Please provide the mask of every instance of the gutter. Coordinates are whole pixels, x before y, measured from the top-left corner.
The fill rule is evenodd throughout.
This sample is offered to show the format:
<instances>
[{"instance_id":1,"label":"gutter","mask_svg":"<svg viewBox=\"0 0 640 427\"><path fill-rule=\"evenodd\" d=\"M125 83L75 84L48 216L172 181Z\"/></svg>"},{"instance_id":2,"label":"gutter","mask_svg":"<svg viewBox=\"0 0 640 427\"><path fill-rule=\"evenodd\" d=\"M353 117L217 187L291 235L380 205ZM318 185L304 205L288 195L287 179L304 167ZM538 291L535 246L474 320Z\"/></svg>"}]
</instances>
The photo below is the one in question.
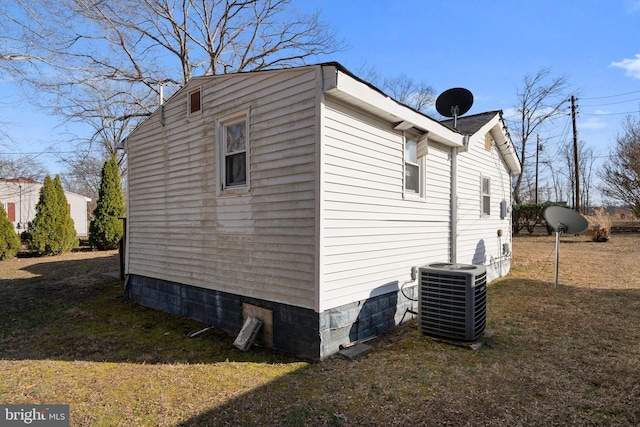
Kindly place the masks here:
<instances>
[{"instance_id":1,"label":"gutter","mask_svg":"<svg viewBox=\"0 0 640 427\"><path fill-rule=\"evenodd\" d=\"M393 99L378 89L353 75L344 69L334 64L332 65L323 65L323 85L324 93L342 100L362 110L366 111L387 121L395 124L397 130L403 130L414 128L422 133L429 132L429 140L451 147L462 147L465 136L458 131L442 124L434 119Z\"/></svg>"}]
</instances>

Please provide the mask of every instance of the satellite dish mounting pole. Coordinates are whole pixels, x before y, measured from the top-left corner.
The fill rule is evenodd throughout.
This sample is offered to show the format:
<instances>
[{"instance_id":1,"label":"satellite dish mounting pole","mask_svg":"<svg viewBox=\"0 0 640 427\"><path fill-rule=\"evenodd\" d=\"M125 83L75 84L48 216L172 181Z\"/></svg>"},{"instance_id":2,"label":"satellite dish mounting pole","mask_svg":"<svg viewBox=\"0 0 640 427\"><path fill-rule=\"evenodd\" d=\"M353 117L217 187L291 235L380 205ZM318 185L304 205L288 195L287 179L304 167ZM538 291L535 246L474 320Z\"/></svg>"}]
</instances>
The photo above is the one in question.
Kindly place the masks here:
<instances>
[{"instance_id":1,"label":"satellite dish mounting pole","mask_svg":"<svg viewBox=\"0 0 640 427\"><path fill-rule=\"evenodd\" d=\"M451 113L453 117L454 121L454 126L453 124L454 129L457 129L457 120L459 112L459 108L458 105L454 105L452 106L451 107Z\"/></svg>"},{"instance_id":2,"label":"satellite dish mounting pole","mask_svg":"<svg viewBox=\"0 0 640 427\"><path fill-rule=\"evenodd\" d=\"M564 233L573 234L580 234L588 228L588 221L576 211L566 208L558 206L550 206L545 209L544 214L545 219L548 225L556 229L556 248L555 271L555 288L558 289L559 257L560 234Z\"/></svg>"},{"instance_id":3,"label":"satellite dish mounting pole","mask_svg":"<svg viewBox=\"0 0 640 427\"><path fill-rule=\"evenodd\" d=\"M563 224L559 224L556 230L556 246L555 269L555 284L554 289L558 289L559 267L559 254L560 240L560 236L565 229L567 227Z\"/></svg>"}]
</instances>

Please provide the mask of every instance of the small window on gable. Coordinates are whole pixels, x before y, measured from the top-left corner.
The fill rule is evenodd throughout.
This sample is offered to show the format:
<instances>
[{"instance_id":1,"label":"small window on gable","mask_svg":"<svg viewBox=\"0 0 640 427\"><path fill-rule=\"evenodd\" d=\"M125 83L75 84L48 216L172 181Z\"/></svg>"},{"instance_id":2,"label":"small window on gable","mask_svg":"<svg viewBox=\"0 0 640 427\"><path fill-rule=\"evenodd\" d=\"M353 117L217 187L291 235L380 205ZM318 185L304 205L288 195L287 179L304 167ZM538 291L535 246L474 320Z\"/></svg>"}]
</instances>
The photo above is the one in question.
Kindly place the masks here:
<instances>
[{"instance_id":1,"label":"small window on gable","mask_svg":"<svg viewBox=\"0 0 640 427\"><path fill-rule=\"evenodd\" d=\"M490 216L490 177L481 177L481 212L482 216Z\"/></svg>"},{"instance_id":2,"label":"small window on gable","mask_svg":"<svg viewBox=\"0 0 640 427\"><path fill-rule=\"evenodd\" d=\"M418 162L417 149L417 143L415 139L407 137L405 140L405 193L420 194L420 166Z\"/></svg>"},{"instance_id":3,"label":"small window on gable","mask_svg":"<svg viewBox=\"0 0 640 427\"><path fill-rule=\"evenodd\" d=\"M243 115L221 120L220 125L221 152L222 156L220 177L222 184L222 189L244 188L248 188L249 154L249 145L248 124L247 113Z\"/></svg>"},{"instance_id":4,"label":"small window on gable","mask_svg":"<svg viewBox=\"0 0 640 427\"><path fill-rule=\"evenodd\" d=\"M490 151L494 143L494 139L490 131L485 134L485 150Z\"/></svg>"},{"instance_id":5,"label":"small window on gable","mask_svg":"<svg viewBox=\"0 0 640 427\"><path fill-rule=\"evenodd\" d=\"M201 89L197 89L193 91L192 90L189 94L188 103L188 108L189 114L192 114L197 113L201 111Z\"/></svg>"}]
</instances>

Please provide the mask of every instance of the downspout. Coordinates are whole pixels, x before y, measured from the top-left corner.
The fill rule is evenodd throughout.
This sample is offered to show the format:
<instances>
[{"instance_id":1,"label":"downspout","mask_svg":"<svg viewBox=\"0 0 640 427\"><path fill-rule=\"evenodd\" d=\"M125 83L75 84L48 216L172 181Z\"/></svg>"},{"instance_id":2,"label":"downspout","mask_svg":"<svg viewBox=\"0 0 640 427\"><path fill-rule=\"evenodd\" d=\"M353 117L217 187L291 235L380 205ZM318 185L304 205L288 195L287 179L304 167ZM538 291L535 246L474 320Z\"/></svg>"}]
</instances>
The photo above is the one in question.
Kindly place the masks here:
<instances>
[{"instance_id":1,"label":"downspout","mask_svg":"<svg viewBox=\"0 0 640 427\"><path fill-rule=\"evenodd\" d=\"M463 141L463 147L453 147L451 150L451 210L451 264L457 264L457 250L458 228L458 166L457 157L460 152L467 152L469 145L469 136L464 134Z\"/></svg>"},{"instance_id":2,"label":"downspout","mask_svg":"<svg viewBox=\"0 0 640 427\"><path fill-rule=\"evenodd\" d=\"M129 290L129 263L130 255L129 234L130 226L128 216L129 218L130 189L130 171L128 167L128 140L126 137L123 142L123 147L125 154L125 160L127 163L126 190L126 208L125 212L124 247L124 294L126 298L130 297Z\"/></svg>"},{"instance_id":3,"label":"downspout","mask_svg":"<svg viewBox=\"0 0 640 427\"><path fill-rule=\"evenodd\" d=\"M450 199L451 207L450 211L451 213L451 258L450 262L454 265L457 261L457 158L458 148L454 147L451 150L451 201Z\"/></svg>"},{"instance_id":4,"label":"downspout","mask_svg":"<svg viewBox=\"0 0 640 427\"><path fill-rule=\"evenodd\" d=\"M323 270L322 261L324 254L323 245L324 233L323 228L324 224L323 209L323 170L323 155L324 151L323 147L324 121L325 89L325 67L319 64L316 87L316 103L315 107L316 121L315 141L316 153L315 212L315 256L314 299L314 309L318 314L322 313L324 306L322 299ZM320 333L319 340L322 354L322 334Z\"/></svg>"}]
</instances>

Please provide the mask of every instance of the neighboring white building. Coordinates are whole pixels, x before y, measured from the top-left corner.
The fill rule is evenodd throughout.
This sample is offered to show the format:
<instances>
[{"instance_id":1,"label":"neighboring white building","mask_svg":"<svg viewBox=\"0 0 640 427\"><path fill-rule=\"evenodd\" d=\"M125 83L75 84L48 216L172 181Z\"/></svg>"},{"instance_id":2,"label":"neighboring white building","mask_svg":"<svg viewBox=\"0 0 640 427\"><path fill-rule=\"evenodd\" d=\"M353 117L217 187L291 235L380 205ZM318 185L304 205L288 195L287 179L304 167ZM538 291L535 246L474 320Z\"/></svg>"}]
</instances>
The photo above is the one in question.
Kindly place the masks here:
<instances>
[{"instance_id":1,"label":"neighboring white building","mask_svg":"<svg viewBox=\"0 0 640 427\"><path fill-rule=\"evenodd\" d=\"M508 273L511 264L510 177L520 172L519 163L499 111L460 118L457 130L397 102L335 62L289 69L230 74L194 78L132 132L125 142L128 159L128 222L125 266L127 294L140 303L201 321L236 334L247 316L258 315L265 323L262 344L314 359L324 359L346 344L380 333L409 318L416 307L405 295L415 294L416 282L411 282L411 269L432 262L476 263L486 265L489 280Z\"/></svg>"},{"instance_id":2,"label":"neighboring white building","mask_svg":"<svg viewBox=\"0 0 640 427\"><path fill-rule=\"evenodd\" d=\"M44 185L31 179L25 178L17 178L13 179L0 179L0 202L2 202L4 208L17 233L24 232L27 224L34 219L36 212L36 205L39 199L41 187ZM75 193L64 191L68 203L71 216L73 220L76 231L78 237L84 237L88 236L88 209L87 204L91 199Z\"/></svg>"}]
</instances>

